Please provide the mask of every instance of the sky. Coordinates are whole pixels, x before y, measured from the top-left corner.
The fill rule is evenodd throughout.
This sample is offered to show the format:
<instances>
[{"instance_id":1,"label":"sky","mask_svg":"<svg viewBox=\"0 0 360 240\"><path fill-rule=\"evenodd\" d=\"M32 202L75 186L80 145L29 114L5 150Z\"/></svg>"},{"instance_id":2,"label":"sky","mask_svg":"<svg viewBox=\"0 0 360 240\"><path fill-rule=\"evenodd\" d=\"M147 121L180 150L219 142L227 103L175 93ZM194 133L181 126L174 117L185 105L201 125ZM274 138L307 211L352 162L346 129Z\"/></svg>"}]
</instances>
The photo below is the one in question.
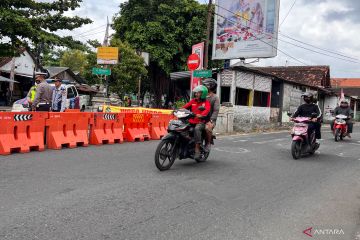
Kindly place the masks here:
<instances>
[{"instance_id":1,"label":"sky","mask_svg":"<svg viewBox=\"0 0 360 240\"><path fill-rule=\"evenodd\" d=\"M280 6L279 23L283 22L279 27L280 33L278 47L280 50L293 57L291 58L278 51L277 57L269 59L262 59L255 65L266 66L304 65L293 59L294 58L309 65L330 65L331 77L360 77L360 13L360 1L354 0L280 0ZM104 1L94 0L83 0L81 7L68 14L84 17L88 17L93 20L93 23L82 27L73 31L60 31L59 34L64 35L71 35L76 39L82 41L89 39L96 39L102 42L104 38L106 19L107 15L110 22L119 9L119 4L125 0L108 0ZM284 35L321 48L336 52L348 57L352 57L351 61L359 62L356 63L345 61L316 53L296 47L284 42L285 41L300 45L301 44L283 36ZM332 56L333 54L307 46L303 46ZM209 0L197 0L201 3L205 3ZM290 12L288 11L294 3ZM338 55L334 56L344 58Z\"/></svg>"}]
</instances>

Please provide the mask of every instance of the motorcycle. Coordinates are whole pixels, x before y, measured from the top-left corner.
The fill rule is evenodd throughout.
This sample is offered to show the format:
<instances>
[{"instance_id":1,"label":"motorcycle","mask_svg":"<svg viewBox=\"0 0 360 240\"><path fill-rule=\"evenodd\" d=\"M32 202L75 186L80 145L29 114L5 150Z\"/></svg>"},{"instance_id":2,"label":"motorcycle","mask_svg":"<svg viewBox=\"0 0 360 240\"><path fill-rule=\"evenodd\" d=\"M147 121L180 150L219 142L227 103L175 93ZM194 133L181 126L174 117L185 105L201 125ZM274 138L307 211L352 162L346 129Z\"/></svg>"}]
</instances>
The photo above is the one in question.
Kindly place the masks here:
<instances>
[{"instance_id":1,"label":"motorcycle","mask_svg":"<svg viewBox=\"0 0 360 240\"><path fill-rule=\"evenodd\" d=\"M337 142L340 140L338 139L343 140L344 138L347 134L347 125L346 121L350 118L344 115L340 114L335 117L335 119L333 127L333 131L336 143Z\"/></svg>"},{"instance_id":2,"label":"motorcycle","mask_svg":"<svg viewBox=\"0 0 360 240\"><path fill-rule=\"evenodd\" d=\"M157 168L161 171L167 170L171 168L176 159L183 159L190 158L194 159L195 152L194 129L195 129L194 125L190 124L188 120L195 117L195 114L188 110L184 109L174 110L173 114L178 120L171 120L167 128L168 134L164 136L157 147L155 154L155 164ZM205 151L205 133L203 132L202 143L200 147L201 158L196 162L205 162L207 159L210 153L209 151ZM213 139L211 144L214 144ZM215 139L215 136L212 137Z\"/></svg>"},{"instance_id":3,"label":"motorcycle","mask_svg":"<svg viewBox=\"0 0 360 240\"><path fill-rule=\"evenodd\" d=\"M292 140L291 150L292 156L295 160L301 158L303 154L308 154L313 155L320 146L320 144L316 142L316 139L315 130L309 133L308 132L308 126L310 122L311 124L311 118L307 117L297 117L292 120L295 124L291 132Z\"/></svg>"}]
</instances>

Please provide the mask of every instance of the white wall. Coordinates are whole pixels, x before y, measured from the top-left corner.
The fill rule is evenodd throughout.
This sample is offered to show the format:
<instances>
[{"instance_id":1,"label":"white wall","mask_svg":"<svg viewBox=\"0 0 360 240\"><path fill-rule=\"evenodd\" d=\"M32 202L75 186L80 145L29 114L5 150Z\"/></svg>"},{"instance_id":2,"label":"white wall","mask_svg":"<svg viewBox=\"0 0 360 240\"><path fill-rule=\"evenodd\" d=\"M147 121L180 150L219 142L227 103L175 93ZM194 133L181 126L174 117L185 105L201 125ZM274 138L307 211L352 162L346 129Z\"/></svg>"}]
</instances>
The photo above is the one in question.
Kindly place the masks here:
<instances>
[{"instance_id":1,"label":"white wall","mask_svg":"<svg viewBox=\"0 0 360 240\"><path fill-rule=\"evenodd\" d=\"M16 66L15 70L15 74L18 75L24 76L31 77L33 76L33 72L35 65L35 64L32 58L26 50L25 52L18 57L15 58L15 66ZM0 68L0 71L6 72L10 72L11 70L12 61L11 61Z\"/></svg>"}]
</instances>

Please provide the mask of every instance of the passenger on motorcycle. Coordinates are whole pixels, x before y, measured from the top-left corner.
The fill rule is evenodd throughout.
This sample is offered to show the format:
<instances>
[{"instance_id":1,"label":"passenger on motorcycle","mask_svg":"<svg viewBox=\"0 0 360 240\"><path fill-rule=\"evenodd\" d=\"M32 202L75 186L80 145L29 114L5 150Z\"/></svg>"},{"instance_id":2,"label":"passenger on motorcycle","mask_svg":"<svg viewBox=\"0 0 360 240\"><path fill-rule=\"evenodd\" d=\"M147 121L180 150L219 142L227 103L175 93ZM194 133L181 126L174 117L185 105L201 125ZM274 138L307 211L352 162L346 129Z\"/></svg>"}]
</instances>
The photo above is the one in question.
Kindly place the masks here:
<instances>
[{"instance_id":1,"label":"passenger on motorcycle","mask_svg":"<svg viewBox=\"0 0 360 240\"><path fill-rule=\"evenodd\" d=\"M201 156L200 155L200 145L202 142L202 134L205 129L206 118L208 115L211 109L210 103L207 99L208 91L206 87L201 85L196 87L193 90L194 98L189 102L182 107L185 109L187 109L192 111L196 116L196 117L189 120L190 123L195 125L194 135L195 145L195 157L194 155L195 160L199 160Z\"/></svg>"},{"instance_id":2,"label":"passenger on motorcycle","mask_svg":"<svg viewBox=\"0 0 360 240\"><path fill-rule=\"evenodd\" d=\"M347 101L346 100L342 100L339 106L334 109L334 113L333 114L334 116L339 115L344 115L348 117L349 119L346 121L347 125L347 135L350 139L351 137L350 133L351 135L353 128L353 123L351 122L351 118L353 113ZM335 119L331 123L331 130L333 131Z\"/></svg>"},{"instance_id":3,"label":"passenger on motorcycle","mask_svg":"<svg viewBox=\"0 0 360 240\"><path fill-rule=\"evenodd\" d=\"M314 98L312 93L308 92L307 92L302 95L302 96L305 102L304 104L300 105L295 113L291 116L290 120L297 117L307 117L312 118L312 123L310 123L308 127L308 131L309 133L315 130L316 139L320 139L321 137L321 130L320 132L321 125L319 121L319 119L321 116L321 112L318 106L319 105L314 104ZM316 113L316 117L313 116L314 113Z\"/></svg>"},{"instance_id":4,"label":"passenger on motorcycle","mask_svg":"<svg viewBox=\"0 0 360 240\"><path fill-rule=\"evenodd\" d=\"M217 117L220 109L220 100L218 96L216 95L217 83L215 79L211 78L208 78L203 81L203 84L208 90L207 100L210 102L211 108L211 109L207 118L206 127L206 143L205 150L209 152L210 150L213 132L214 127L215 129Z\"/></svg>"}]
</instances>

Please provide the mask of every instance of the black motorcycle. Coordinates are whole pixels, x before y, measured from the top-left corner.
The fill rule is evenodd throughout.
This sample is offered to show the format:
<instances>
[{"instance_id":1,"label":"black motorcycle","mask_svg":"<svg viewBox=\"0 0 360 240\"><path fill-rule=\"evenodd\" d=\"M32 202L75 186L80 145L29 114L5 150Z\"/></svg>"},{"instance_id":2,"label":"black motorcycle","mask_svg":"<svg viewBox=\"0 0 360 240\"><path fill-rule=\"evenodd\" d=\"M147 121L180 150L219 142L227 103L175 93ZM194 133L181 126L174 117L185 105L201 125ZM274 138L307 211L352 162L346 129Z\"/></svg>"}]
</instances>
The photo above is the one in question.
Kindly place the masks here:
<instances>
[{"instance_id":1,"label":"black motorcycle","mask_svg":"<svg viewBox=\"0 0 360 240\"><path fill-rule=\"evenodd\" d=\"M184 109L180 109L173 112L174 116L179 120L171 120L169 124L167 129L168 133L165 137L163 137L158 146L155 153L155 163L157 168L161 171L170 169L176 159L183 159L190 158L194 159L195 151L194 131L195 125L190 124L188 120L195 117L195 114L188 110ZM201 146L200 144L201 158L196 162L205 162L207 159L210 153L209 151L205 151L205 132L202 138L203 140ZM214 144L212 139L211 144ZM215 139L215 136L212 137Z\"/></svg>"}]
</instances>

